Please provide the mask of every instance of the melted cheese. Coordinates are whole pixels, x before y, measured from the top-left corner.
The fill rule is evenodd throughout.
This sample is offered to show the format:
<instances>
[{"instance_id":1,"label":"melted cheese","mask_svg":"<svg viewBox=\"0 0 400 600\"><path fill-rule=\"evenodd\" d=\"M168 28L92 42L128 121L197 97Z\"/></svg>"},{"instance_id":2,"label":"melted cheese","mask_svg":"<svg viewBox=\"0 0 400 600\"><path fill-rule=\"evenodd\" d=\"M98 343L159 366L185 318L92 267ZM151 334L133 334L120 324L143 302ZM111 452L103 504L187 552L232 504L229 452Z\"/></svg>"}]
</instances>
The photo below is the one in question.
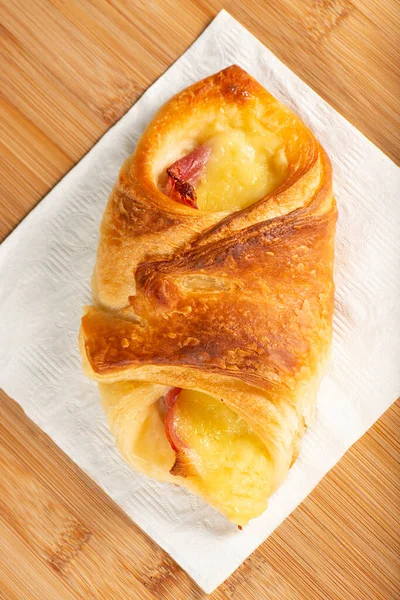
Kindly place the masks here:
<instances>
[{"instance_id":1,"label":"melted cheese","mask_svg":"<svg viewBox=\"0 0 400 600\"><path fill-rule=\"evenodd\" d=\"M264 444L247 423L221 401L203 393L191 390L182 390L174 410L174 420L176 431L190 449L197 474L186 478L189 489L193 489L216 507L233 522L239 525L245 525L251 519L260 515L266 508L269 495L272 470L272 464L267 450ZM132 449L135 456L149 466L145 470L148 474L173 482L181 478L168 474L175 461L175 454L166 437L164 420L165 410L158 401L150 406L144 419L141 424Z\"/></svg>"},{"instance_id":2,"label":"melted cheese","mask_svg":"<svg viewBox=\"0 0 400 600\"><path fill-rule=\"evenodd\" d=\"M281 138L266 128L259 125L243 128L237 128L229 126L220 131L218 122L207 130L206 134L202 136L204 143L211 145L212 153L196 187L197 204L199 209L207 211L227 211L231 212L243 209L266 196L282 182L287 172L287 162Z\"/></svg>"},{"instance_id":3,"label":"melted cheese","mask_svg":"<svg viewBox=\"0 0 400 600\"><path fill-rule=\"evenodd\" d=\"M195 480L200 492L236 524L246 524L249 519L259 515L266 509L270 486L271 463L266 447L260 439L252 430L249 425L221 401L202 393L191 390L183 390L178 399L176 411L177 431L198 458L196 465L199 475L189 478Z\"/></svg>"}]
</instances>

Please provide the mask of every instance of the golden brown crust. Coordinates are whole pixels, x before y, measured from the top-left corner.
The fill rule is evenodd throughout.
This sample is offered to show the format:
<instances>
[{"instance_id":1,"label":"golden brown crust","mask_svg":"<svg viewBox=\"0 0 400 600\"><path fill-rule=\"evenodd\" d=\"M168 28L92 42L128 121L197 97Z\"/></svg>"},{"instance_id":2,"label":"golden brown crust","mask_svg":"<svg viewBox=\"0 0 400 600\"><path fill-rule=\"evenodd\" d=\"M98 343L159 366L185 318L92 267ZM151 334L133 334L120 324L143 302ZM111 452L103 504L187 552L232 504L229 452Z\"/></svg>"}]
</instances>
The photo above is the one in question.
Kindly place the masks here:
<instances>
[{"instance_id":1,"label":"golden brown crust","mask_svg":"<svg viewBox=\"0 0 400 600\"><path fill-rule=\"evenodd\" d=\"M299 441L315 404L316 390L327 363L330 348L334 285L332 277L334 233L337 214L332 191L332 176L329 160L321 146L300 120L239 67L232 66L180 93L162 108L142 136L134 156L126 161L109 201L103 220L93 286L96 306L88 307L82 321L80 344L87 373L99 381L143 380L165 385L194 388L222 395L229 406L247 419L272 450L278 471L273 489L281 482L298 450ZM282 136L289 167L284 182L269 195L244 210L234 213L209 213L179 204L162 193L157 184L158 173L176 159L187 138L195 139L198 131L222 109L243 118L247 113L257 114Z\"/></svg>"},{"instance_id":2,"label":"golden brown crust","mask_svg":"<svg viewBox=\"0 0 400 600\"><path fill-rule=\"evenodd\" d=\"M82 324L86 340L86 352L93 370L99 375L129 366L147 364L177 364L230 375L267 390L279 378L280 383L293 387L293 380L304 365L310 365L313 356L319 361L321 348L330 332L332 313L333 283L329 281L332 265L332 246L334 221L330 212L321 216L296 217L293 221L282 217L252 227L206 246L195 247L168 260L140 265L136 273L137 295L130 298L134 314L142 320L140 324L94 309L85 315Z\"/></svg>"}]
</instances>

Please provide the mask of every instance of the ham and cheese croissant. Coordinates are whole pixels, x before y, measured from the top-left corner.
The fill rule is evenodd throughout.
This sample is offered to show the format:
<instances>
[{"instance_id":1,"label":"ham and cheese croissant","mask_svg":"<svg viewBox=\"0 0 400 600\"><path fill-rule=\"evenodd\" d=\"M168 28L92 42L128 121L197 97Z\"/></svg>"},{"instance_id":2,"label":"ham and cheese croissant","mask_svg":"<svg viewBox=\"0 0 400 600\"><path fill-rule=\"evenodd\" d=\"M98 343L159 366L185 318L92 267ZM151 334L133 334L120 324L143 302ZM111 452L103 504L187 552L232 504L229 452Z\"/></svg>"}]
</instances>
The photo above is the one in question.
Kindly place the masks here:
<instances>
[{"instance_id":1,"label":"ham and cheese croissant","mask_svg":"<svg viewBox=\"0 0 400 600\"><path fill-rule=\"evenodd\" d=\"M329 359L334 288L332 276L334 233L337 213L331 185L331 165L324 150L302 121L238 66L232 66L180 92L160 110L144 132L133 155L124 164L105 211L93 280L93 305L85 308L80 335L80 347L86 373L97 381L111 431L124 458L138 470L156 479L177 484L199 495L239 526L264 512L270 495L281 485L298 454L300 439L314 416L317 390Z\"/></svg>"}]
</instances>

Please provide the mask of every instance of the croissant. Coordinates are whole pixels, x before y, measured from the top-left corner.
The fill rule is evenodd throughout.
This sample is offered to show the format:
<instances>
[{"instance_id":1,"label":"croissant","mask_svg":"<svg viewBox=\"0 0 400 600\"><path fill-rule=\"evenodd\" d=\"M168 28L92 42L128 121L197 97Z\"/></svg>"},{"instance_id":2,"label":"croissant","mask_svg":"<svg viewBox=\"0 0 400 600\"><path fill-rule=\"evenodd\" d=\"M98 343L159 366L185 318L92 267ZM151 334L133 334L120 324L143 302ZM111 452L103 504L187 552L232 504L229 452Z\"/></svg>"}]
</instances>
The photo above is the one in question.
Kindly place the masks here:
<instances>
[{"instance_id":1,"label":"croissant","mask_svg":"<svg viewBox=\"0 0 400 600\"><path fill-rule=\"evenodd\" d=\"M301 436L314 418L318 386L326 370L330 354L334 286L332 277L336 212L330 162L324 150L302 121L241 68L232 66L185 89L164 105L145 130L133 155L126 160L108 202L100 229L100 240L92 282L93 306L85 307L80 330L80 349L86 374L97 381L110 428L122 455L134 468L158 480L175 483L199 495L239 527L266 510L269 496L282 484L298 454Z\"/></svg>"}]
</instances>

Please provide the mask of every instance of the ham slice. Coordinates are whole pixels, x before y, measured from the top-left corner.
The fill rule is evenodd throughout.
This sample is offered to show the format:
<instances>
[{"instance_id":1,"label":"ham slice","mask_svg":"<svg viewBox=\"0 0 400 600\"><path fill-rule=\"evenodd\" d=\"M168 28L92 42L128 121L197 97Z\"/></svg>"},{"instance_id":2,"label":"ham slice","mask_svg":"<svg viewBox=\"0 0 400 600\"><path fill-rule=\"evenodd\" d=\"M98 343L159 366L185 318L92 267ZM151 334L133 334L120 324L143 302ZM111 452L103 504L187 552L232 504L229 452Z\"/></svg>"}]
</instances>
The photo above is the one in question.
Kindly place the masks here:
<instances>
[{"instance_id":1,"label":"ham slice","mask_svg":"<svg viewBox=\"0 0 400 600\"><path fill-rule=\"evenodd\" d=\"M168 177L166 186L165 193L176 201L194 208L198 208L196 199L195 186L198 182L211 153L211 147L204 145L197 148L171 165L167 170Z\"/></svg>"},{"instance_id":2,"label":"ham slice","mask_svg":"<svg viewBox=\"0 0 400 600\"><path fill-rule=\"evenodd\" d=\"M164 396L164 400L166 407L166 412L164 421L167 438L172 448L177 453L181 447L185 445L182 439L176 431L174 421L174 408L182 388L174 387L169 390Z\"/></svg>"},{"instance_id":3,"label":"ham slice","mask_svg":"<svg viewBox=\"0 0 400 600\"><path fill-rule=\"evenodd\" d=\"M164 419L166 435L169 442L176 455L175 461L170 471L171 475L186 477L196 475L197 471L195 466L196 458L193 452L181 437L177 431L176 426L176 406L179 395L182 390L177 387L173 387L164 395L164 400L166 407L166 413Z\"/></svg>"}]
</instances>

